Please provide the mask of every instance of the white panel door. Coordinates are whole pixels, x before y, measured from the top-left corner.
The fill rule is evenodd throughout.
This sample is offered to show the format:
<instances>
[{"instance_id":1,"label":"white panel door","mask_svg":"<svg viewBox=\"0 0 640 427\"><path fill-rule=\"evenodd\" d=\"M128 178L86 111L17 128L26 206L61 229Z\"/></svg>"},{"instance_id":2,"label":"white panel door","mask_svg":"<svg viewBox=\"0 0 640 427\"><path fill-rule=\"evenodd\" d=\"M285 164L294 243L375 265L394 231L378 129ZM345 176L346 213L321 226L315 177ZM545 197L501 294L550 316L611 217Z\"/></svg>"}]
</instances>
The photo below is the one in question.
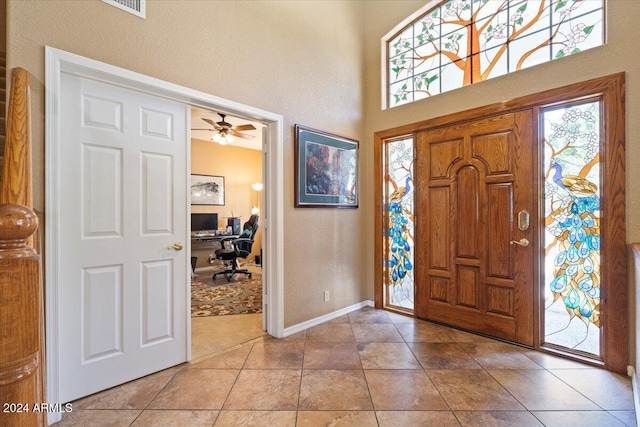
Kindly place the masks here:
<instances>
[{"instance_id":1,"label":"white panel door","mask_svg":"<svg viewBox=\"0 0 640 427\"><path fill-rule=\"evenodd\" d=\"M187 253L179 246L185 245L188 203L186 190L188 105L79 77L63 74L61 95L62 121L59 158L61 174L60 203L59 306L60 331L59 348L60 374L60 402L67 402L186 361L187 355Z\"/></svg>"}]
</instances>

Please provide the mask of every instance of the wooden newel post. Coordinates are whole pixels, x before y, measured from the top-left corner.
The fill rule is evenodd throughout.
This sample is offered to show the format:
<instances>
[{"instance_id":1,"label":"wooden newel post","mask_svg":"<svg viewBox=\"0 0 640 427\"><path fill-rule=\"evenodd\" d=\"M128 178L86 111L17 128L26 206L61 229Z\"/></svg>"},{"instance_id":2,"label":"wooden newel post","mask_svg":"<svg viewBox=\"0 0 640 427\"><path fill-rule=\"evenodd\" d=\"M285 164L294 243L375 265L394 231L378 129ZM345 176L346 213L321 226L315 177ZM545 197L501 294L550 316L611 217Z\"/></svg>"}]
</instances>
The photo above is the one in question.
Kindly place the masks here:
<instances>
[{"instance_id":1,"label":"wooden newel post","mask_svg":"<svg viewBox=\"0 0 640 427\"><path fill-rule=\"evenodd\" d=\"M33 412L33 404L43 402L42 391L42 372L40 356L40 325L39 256L33 248L27 245L27 241L35 232L38 226L37 216L29 207L13 204L2 204L0 208L0 405L0 426L37 426L44 425L42 412ZM27 412L18 412L28 404ZM6 406L13 404L17 406Z\"/></svg>"}]
</instances>

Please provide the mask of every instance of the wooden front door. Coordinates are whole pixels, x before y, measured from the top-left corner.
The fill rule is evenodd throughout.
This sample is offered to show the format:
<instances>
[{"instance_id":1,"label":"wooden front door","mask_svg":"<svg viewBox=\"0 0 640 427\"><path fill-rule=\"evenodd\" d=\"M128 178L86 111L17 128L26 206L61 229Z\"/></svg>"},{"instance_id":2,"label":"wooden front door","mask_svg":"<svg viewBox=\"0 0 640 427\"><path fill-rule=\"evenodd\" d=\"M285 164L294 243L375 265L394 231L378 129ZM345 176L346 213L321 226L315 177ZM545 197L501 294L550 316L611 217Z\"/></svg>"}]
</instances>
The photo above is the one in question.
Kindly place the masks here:
<instances>
[{"instance_id":1,"label":"wooden front door","mask_svg":"<svg viewBox=\"0 0 640 427\"><path fill-rule=\"evenodd\" d=\"M530 346L534 344L533 334L534 272L533 255L537 246L534 229L536 215L534 202L535 184L533 171L534 147L532 141L532 112L527 110L417 133L416 155L416 299L415 314L420 317Z\"/></svg>"}]
</instances>

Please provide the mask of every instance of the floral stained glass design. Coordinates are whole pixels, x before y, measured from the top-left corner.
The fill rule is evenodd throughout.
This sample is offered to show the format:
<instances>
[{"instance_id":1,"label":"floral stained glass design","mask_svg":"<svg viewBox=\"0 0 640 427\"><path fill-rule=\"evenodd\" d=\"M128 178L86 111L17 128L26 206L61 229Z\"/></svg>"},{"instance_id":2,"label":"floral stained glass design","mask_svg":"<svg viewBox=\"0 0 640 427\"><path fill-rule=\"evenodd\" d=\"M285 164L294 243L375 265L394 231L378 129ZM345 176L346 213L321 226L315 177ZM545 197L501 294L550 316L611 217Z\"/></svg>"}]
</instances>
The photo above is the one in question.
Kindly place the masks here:
<instances>
[{"instance_id":1,"label":"floral stained glass design","mask_svg":"<svg viewBox=\"0 0 640 427\"><path fill-rule=\"evenodd\" d=\"M414 101L583 51L604 44L604 0L449 0L432 9L417 19L399 34L387 42L388 56L388 106L392 107Z\"/></svg>"},{"instance_id":2,"label":"floral stained glass design","mask_svg":"<svg viewBox=\"0 0 640 427\"><path fill-rule=\"evenodd\" d=\"M414 310L414 216L413 185L412 181L414 153L413 148L413 137L385 142L383 153L383 163L385 172L383 188L384 194L384 213L386 228L383 249L384 270L385 306L395 307L407 310Z\"/></svg>"},{"instance_id":3,"label":"floral stained glass design","mask_svg":"<svg viewBox=\"0 0 640 427\"><path fill-rule=\"evenodd\" d=\"M545 291L544 336L545 342L598 356L600 352L600 161L600 101L590 101L582 104L544 110L542 116L544 122L545 226L544 243Z\"/></svg>"}]
</instances>

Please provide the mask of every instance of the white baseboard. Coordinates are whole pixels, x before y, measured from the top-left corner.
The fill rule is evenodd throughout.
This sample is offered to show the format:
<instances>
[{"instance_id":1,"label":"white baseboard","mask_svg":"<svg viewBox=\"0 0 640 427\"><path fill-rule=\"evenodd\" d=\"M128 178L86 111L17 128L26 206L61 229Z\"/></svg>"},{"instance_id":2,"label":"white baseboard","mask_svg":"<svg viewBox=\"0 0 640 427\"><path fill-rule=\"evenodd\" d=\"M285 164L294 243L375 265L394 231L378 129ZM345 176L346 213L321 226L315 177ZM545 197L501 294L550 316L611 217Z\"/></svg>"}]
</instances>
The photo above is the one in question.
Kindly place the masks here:
<instances>
[{"instance_id":1,"label":"white baseboard","mask_svg":"<svg viewBox=\"0 0 640 427\"><path fill-rule=\"evenodd\" d=\"M374 302L370 300L366 300L361 302L327 314L318 317L295 325L284 329L284 333L283 336L286 337L305 330L323 323L360 309L366 306L372 307L374 306Z\"/></svg>"}]
</instances>

